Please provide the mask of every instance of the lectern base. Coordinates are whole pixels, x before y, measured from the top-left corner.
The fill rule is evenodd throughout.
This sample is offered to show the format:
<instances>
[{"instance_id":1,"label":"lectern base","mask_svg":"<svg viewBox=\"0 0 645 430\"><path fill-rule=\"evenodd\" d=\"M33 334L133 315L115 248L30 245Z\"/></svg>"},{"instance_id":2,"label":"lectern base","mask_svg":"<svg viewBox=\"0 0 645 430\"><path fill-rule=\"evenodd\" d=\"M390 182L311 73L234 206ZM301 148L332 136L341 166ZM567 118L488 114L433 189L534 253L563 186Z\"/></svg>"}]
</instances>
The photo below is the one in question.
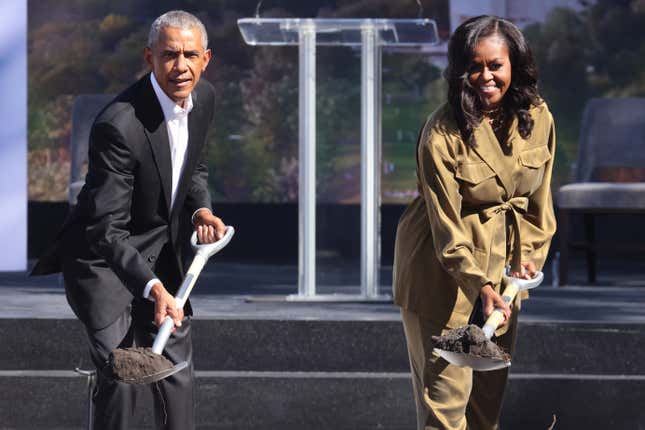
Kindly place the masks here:
<instances>
[{"instance_id":1,"label":"lectern base","mask_svg":"<svg viewBox=\"0 0 645 430\"><path fill-rule=\"evenodd\" d=\"M245 302L273 302L324 303L385 303L383 304L393 303L392 296L388 295L367 296L359 294L322 294L310 296L295 294L285 296L283 295L273 295L251 296L245 297Z\"/></svg>"}]
</instances>

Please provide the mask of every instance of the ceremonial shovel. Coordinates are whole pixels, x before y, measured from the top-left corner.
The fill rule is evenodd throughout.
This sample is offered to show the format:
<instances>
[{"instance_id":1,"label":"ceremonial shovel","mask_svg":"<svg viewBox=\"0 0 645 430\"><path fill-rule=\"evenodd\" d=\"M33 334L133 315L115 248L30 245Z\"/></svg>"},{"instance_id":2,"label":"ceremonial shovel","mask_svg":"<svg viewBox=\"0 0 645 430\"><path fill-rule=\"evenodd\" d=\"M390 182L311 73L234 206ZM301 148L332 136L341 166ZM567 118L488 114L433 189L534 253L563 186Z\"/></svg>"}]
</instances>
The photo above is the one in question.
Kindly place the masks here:
<instances>
[{"instance_id":1,"label":"ceremonial shovel","mask_svg":"<svg viewBox=\"0 0 645 430\"><path fill-rule=\"evenodd\" d=\"M490 340L500 323L504 320L504 313L496 308L486 321L481 330L473 325L452 330L441 337L433 337L433 341L440 342L451 335L459 332L464 334L459 341L457 348L450 349L435 347L434 351L451 364L461 367L470 367L477 371L487 371L500 369L511 365L510 359L507 354L503 354L499 348ZM507 303L511 303L518 292L534 288L541 284L544 277L542 272L538 272L532 279L522 279L511 277L505 277L508 282L506 287L501 298ZM473 346L482 347L482 350L498 349L500 353L490 356L475 354L471 352ZM473 331L475 335L477 346L467 338ZM464 332L470 329L471 333Z\"/></svg>"},{"instance_id":2,"label":"ceremonial shovel","mask_svg":"<svg viewBox=\"0 0 645 430\"><path fill-rule=\"evenodd\" d=\"M108 363L112 371L112 377L119 381L132 384L149 384L161 380L182 370L188 366L186 360L174 365L161 354L171 334L174 324L173 319L167 315L159 329L152 348L137 348L115 349L110 356ZM195 231L191 238L191 244L196 253L185 277L175 297L178 309L183 307L199 275L208 259L225 247L230 241L234 234L233 226L227 226L225 234L221 239L214 243L201 245L197 243L197 235Z\"/></svg>"}]
</instances>

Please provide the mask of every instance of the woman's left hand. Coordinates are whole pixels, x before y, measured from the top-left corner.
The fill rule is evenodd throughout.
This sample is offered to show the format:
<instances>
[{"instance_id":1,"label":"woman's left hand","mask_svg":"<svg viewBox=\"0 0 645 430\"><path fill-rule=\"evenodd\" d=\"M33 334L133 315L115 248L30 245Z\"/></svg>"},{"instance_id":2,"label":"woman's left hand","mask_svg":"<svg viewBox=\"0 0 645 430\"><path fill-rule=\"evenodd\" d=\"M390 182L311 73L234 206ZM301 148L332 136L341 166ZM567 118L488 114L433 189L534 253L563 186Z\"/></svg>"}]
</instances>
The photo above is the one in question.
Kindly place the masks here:
<instances>
[{"instance_id":1,"label":"woman's left hand","mask_svg":"<svg viewBox=\"0 0 645 430\"><path fill-rule=\"evenodd\" d=\"M537 267L533 261L529 261L527 262L522 262L521 265L522 269L521 273L519 272L512 272L510 276L521 279L532 279L537 273Z\"/></svg>"}]
</instances>

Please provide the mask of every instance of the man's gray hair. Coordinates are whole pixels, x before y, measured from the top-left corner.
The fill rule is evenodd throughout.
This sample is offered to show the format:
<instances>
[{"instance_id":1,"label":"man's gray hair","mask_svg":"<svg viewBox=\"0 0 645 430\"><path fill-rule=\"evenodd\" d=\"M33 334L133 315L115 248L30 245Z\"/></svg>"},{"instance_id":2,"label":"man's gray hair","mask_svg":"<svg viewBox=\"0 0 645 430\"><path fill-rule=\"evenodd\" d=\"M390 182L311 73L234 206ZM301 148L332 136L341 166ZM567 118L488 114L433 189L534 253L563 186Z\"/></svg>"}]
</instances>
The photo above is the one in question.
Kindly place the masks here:
<instances>
[{"instance_id":1,"label":"man's gray hair","mask_svg":"<svg viewBox=\"0 0 645 430\"><path fill-rule=\"evenodd\" d=\"M173 10L175 11L170 11L160 16L152 23L148 37L147 47L152 48L158 40L161 29L168 27L177 28L184 30L189 30L196 28L200 31L202 44L205 51L208 47L208 36L204 24L195 16L187 12L180 10Z\"/></svg>"}]
</instances>

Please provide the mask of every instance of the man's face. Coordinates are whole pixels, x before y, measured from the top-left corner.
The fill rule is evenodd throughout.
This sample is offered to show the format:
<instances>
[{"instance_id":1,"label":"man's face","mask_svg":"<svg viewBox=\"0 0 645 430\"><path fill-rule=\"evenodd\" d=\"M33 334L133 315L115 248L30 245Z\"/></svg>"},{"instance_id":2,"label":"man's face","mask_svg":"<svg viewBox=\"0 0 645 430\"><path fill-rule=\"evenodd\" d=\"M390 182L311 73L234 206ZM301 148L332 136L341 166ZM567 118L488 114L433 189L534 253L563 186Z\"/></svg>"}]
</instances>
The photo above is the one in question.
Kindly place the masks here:
<instances>
[{"instance_id":1,"label":"man's face","mask_svg":"<svg viewBox=\"0 0 645 430\"><path fill-rule=\"evenodd\" d=\"M168 97L181 106L188 97L199 80L201 74L206 68L211 57L211 50L205 50L202 45L201 32L197 27L188 30L171 27L165 27L160 30L159 37L154 46L145 48L144 53L144 58L151 68L160 86Z\"/></svg>"}]
</instances>

